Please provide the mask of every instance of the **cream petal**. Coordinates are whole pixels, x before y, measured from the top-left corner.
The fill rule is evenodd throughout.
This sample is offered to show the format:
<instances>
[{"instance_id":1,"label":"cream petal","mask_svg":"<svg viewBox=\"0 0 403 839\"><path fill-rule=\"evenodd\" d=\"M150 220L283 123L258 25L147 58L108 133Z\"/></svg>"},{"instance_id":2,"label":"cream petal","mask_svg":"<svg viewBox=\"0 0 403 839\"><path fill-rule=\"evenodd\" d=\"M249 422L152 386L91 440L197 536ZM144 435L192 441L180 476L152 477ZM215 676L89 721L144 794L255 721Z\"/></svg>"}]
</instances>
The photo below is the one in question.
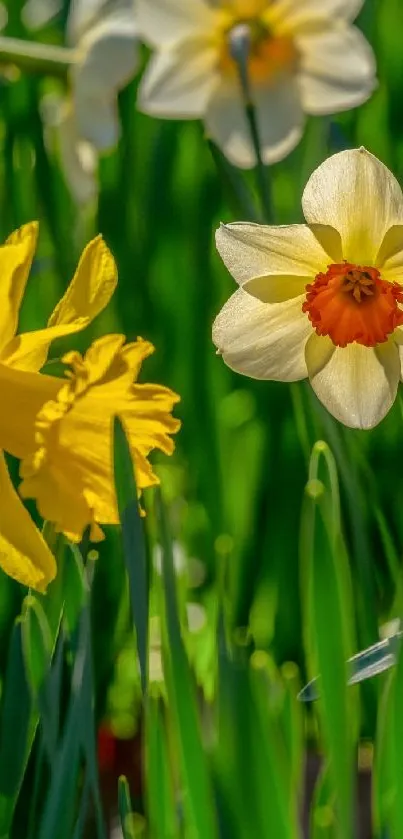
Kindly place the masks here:
<instances>
[{"instance_id":1,"label":"cream petal","mask_svg":"<svg viewBox=\"0 0 403 839\"><path fill-rule=\"evenodd\" d=\"M136 0L136 7L138 26L142 37L153 46L170 45L187 36L196 35L202 31L208 33L214 30L216 26L218 12L201 0L155 0Z\"/></svg>"},{"instance_id":2,"label":"cream petal","mask_svg":"<svg viewBox=\"0 0 403 839\"><path fill-rule=\"evenodd\" d=\"M391 282L397 282L403 285L403 225L395 225L389 229L385 235L376 258L375 264L379 269L382 275L382 278Z\"/></svg>"},{"instance_id":3,"label":"cream petal","mask_svg":"<svg viewBox=\"0 0 403 839\"><path fill-rule=\"evenodd\" d=\"M359 30L355 27L339 26L324 32L303 35L296 39L296 45L301 55L301 64L298 79L303 107L305 112L316 115L333 113L358 106L370 96L376 85L376 67L374 55L368 43Z\"/></svg>"},{"instance_id":4,"label":"cream petal","mask_svg":"<svg viewBox=\"0 0 403 839\"><path fill-rule=\"evenodd\" d=\"M74 104L75 121L77 129L77 133L79 137L100 151L105 151L114 147L118 141L120 134L120 126L118 117L117 104L114 98L107 99L103 99L99 97L91 97L87 95L81 95L81 91L77 88Z\"/></svg>"},{"instance_id":5,"label":"cream petal","mask_svg":"<svg viewBox=\"0 0 403 839\"><path fill-rule=\"evenodd\" d=\"M373 348L369 348L354 342L345 347L334 347L330 339L312 334L306 345L305 356L311 385L318 398L331 414L347 426L354 428L369 429L377 425L385 416L391 407L395 399L400 376L400 364L398 348L392 340Z\"/></svg>"},{"instance_id":6,"label":"cream petal","mask_svg":"<svg viewBox=\"0 0 403 839\"><path fill-rule=\"evenodd\" d=\"M265 16L268 24L272 25L281 34L307 33L326 29L329 25L329 19L339 19L347 21L355 20L365 0L325 0L306 0L302 3L297 0L281 0L281 2L270 4Z\"/></svg>"},{"instance_id":7,"label":"cream petal","mask_svg":"<svg viewBox=\"0 0 403 839\"><path fill-rule=\"evenodd\" d=\"M306 378L307 370L304 355L305 344L312 331L312 327L307 317L302 311L303 296L278 304L265 304L240 289L226 303L213 324L213 340L225 362L230 368L251 378L284 381L295 381Z\"/></svg>"},{"instance_id":8,"label":"cream petal","mask_svg":"<svg viewBox=\"0 0 403 839\"><path fill-rule=\"evenodd\" d=\"M216 231L216 242L217 248L224 263L238 284L242 286L247 285L247 291L264 302L277 303L303 293L306 285L320 272L326 271L331 258L323 248L314 232L307 225L269 226L250 223L234 223L222 226ZM339 238L337 232L328 230L328 240L334 249Z\"/></svg>"},{"instance_id":9,"label":"cream petal","mask_svg":"<svg viewBox=\"0 0 403 839\"><path fill-rule=\"evenodd\" d=\"M394 334L394 339L396 336L400 363L400 380L403 381L403 330L397 330Z\"/></svg>"},{"instance_id":10,"label":"cream petal","mask_svg":"<svg viewBox=\"0 0 403 839\"><path fill-rule=\"evenodd\" d=\"M124 11L117 11L103 19L89 30L80 43L80 51L81 59L74 67L72 73L72 79L81 96L87 96L96 98L107 99L115 94L128 83L135 73L138 65L138 32L133 9Z\"/></svg>"},{"instance_id":11,"label":"cream petal","mask_svg":"<svg viewBox=\"0 0 403 839\"><path fill-rule=\"evenodd\" d=\"M95 198L97 191L96 171L97 167L97 155L93 146L78 136L75 116L73 110L69 105L64 111L58 125L58 137L61 163L66 180L73 196L77 203L84 204Z\"/></svg>"},{"instance_id":12,"label":"cream petal","mask_svg":"<svg viewBox=\"0 0 403 839\"><path fill-rule=\"evenodd\" d=\"M390 171L375 157L366 150L361 148L341 152L330 157L313 172L305 188L302 199L302 204L305 217L308 223L320 223L332 226L340 232L343 246L343 256L347 261L364 265L373 265L385 234L390 227L403 222L403 196L400 186Z\"/></svg>"},{"instance_id":13,"label":"cream petal","mask_svg":"<svg viewBox=\"0 0 403 839\"><path fill-rule=\"evenodd\" d=\"M262 160L266 164L272 164L286 157L297 145L302 135L304 118L300 103L297 85L290 77L273 86L260 86L252 91L256 110L260 139ZM240 168L248 169L256 165L256 158L249 127L241 97L238 83L222 80L215 90L209 102L205 119L207 133L222 150L231 163Z\"/></svg>"},{"instance_id":14,"label":"cream petal","mask_svg":"<svg viewBox=\"0 0 403 839\"><path fill-rule=\"evenodd\" d=\"M208 101L217 82L217 48L201 38L189 39L172 49L156 53L151 59L141 81L138 96L138 105L139 109L153 116L182 119L203 117Z\"/></svg>"},{"instance_id":15,"label":"cream petal","mask_svg":"<svg viewBox=\"0 0 403 839\"><path fill-rule=\"evenodd\" d=\"M96 21L105 16L106 10L108 7L109 0L71 0L69 7L69 11L66 28L67 34L67 42L72 46L76 46L85 34ZM118 0L119 6L129 7L133 7L132 0Z\"/></svg>"}]
</instances>

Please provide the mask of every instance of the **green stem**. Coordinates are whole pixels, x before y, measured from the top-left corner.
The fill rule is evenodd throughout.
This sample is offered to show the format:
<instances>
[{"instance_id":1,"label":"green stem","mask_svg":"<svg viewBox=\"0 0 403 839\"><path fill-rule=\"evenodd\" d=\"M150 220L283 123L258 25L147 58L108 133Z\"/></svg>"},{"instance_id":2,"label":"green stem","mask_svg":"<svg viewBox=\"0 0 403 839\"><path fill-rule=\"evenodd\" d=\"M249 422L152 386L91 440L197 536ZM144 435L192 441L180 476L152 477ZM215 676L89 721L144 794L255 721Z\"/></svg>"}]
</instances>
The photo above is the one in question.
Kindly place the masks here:
<instances>
[{"instance_id":1,"label":"green stem","mask_svg":"<svg viewBox=\"0 0 403 839\"><path fill-rule=\"evenodd\" d=\"M0 65L11 64L15 65L22 70L38 73L46 73L59 76L65 76L71 65L77 61L77 51L73 49L57 46L32 42L4 36L0 36Z\"/></svg>"},{"instance_id":2,"label":"green stem","mask_svg":"<svg viewBox=\"0 0 403 839\"><path fill-rule=\"evenodd\" d=\"M255 105L250 101L245 103L245 110L249 125L254 148L257 160L256 173L257 186L260 196L264 217L267 223L272 223L273 219L273 210L269 184L266 170L261 157L261 147Z\"/></svg>"},{"instance_id":3,"label":"green stem","mask_svg":"<svg viewBox=\"0 0 403 839\"><path fill-rule=\"evenodd\" d=\"M222 183L227 194L233 210L237 216L240 212L244 219L253 222L261 222L261 217L260 212L255 208L253 199L239 171L233 167L212 140L208 139L207 141L215 164Z\"/></svg>"},{"instance_id":4,"label":"green stem","mask_svg":"<svg viewBox=\"0 0 403 839\"><path fill-rule=\"evenodd\" d=\"M237 66L245 112L256 157L256 180L262 206L264 217L267 223L273 223L273 212L272 201L268 177L262 158L258 121L252 93L249 74L250 38L250 32L247 24L241 24L230 34L230 49L232 57Z\"/></svg>"}]
</instances>

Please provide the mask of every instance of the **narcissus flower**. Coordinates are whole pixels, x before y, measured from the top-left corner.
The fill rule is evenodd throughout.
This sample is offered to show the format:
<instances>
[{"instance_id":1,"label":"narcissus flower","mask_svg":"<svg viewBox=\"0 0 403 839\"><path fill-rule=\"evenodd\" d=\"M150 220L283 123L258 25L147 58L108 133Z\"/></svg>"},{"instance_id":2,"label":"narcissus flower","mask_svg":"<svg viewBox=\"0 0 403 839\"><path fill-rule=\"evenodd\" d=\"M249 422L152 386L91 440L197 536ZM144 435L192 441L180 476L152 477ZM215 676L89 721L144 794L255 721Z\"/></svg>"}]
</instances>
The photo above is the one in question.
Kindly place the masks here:
<instances>
[{"instance_id":1,"label":"narcissus flower","mask_svg":"<svg viewBox=\"0 0 403 839\"><path fill-rule=\"evenodd\" d=\"M67 380L57 391L54 398L44 402L36 417L36 451L29 457L22 460L20 475L24 478L19 490L23 497L35 498L41 515L54 523L57 531L62 531L73 541L80 541L86 526L91 526L91 537L95 542L103 537L99 524L117 524L119 520L114 486L111 439L113 418L117 414L121 419L126 431L136 471L137 487L141 490L159 482L146 457L155 447L168 454L172 453L174 445L170 435L178 430L180 423L169 414L179 397L163 386L136 383L143 360L153 352L153 345L141 339L126 345L122 335L109 335L94 342L84 357L75 351L64 355L63 362L71 366Z\"/></svg>"},{"instance_id":2,"label":"narcissus flower","mask_svg":"<svg viewBox=\"0 0 403 839\"><path fill-rule=\"evenodd\" d=\"M99 236L84 251L72 282L51 316L46 329L15 335L20 307L35 247L37 228L33 223L16 232L0 250L0 290L2 302L0 317L0 392L3 409L0 418L0 448L21 460L21 496L36 498L39 512L73 540L79 540L88 525L93 539L102 538L101 524L118 523L112 468L112 422L115 415L120 416L126 430L135 466L139 490L158 481L146 457L154 447L168 453L174 449L170 436L180 424L169 413L178 397L166 388L136 382L142 361L154 348L140 339L135 343L125 345L123 336L107 336L96 341L83 358L77 353L69 353L62 360L71 367L65 380L36 372L44 365L52 339L81 330L106 306L115 288L117 277L114 259ZM21 582L42 591L56 573L54 558L15 491L8 474L3 455L0 451L0 567Z\"/></svg>"},{"instance_id":3,"label":"narcissus flower","mask_svg":"<svg viewBox=\"0 0 403 839\"><path fill-rule=\"evenodd\" d=\"M393 404L403 372L403 194L390 170L363 148L336 154L324 162L311 176L304 190L302 204L307 224L273 227L250 224L229 224L217 231L217 247L225 264L241 287L224 306L213 326L213 339L225 361L231 368L253 378L294 381L308 377L317 396L333 415L348 426L367 429L379 423Z\"/></svg>"},{"instance_id":4,"label":"narcissus flower","mask_svg":"<svg viewBox=\"0 0 403 839\"><path fill-rule=\"evenodd\" d=\"M142 0L137 0L139 33L156 51L140 85L139 96L140 108L149 114L167 118L204 118L207 132L235 165L247 168L256 164L255 154L244 109L234 52L241 38L248 51L248 66L252 99L256 108L264 163L272 163L286 156L297 144L303 131L304 114L328 114L355 107L368 99L375 85L375 63L371 49L359 30L351 25L364 0L274 0Z\"/></svg>"},{"instance_id":5,"label":"narcissus flower","mask_svg":"<svg viewBox=\"0 0 403 839\"><path fill-rule=\"evenodd\" d=\"M134 4L134 0L116 0L112 3L107 0L72 0L67 26L68 43L74 50L75 60L72 64L70 76L71 84L71 96L65 104L60 120L60 148L65 171L74 195L78 200L87 201L95 192L95 175L97 152L111 149L117 142L120 134L117 107L117 94L134 76L138 63L138 40Z\"/></svg>"}]
</instances>

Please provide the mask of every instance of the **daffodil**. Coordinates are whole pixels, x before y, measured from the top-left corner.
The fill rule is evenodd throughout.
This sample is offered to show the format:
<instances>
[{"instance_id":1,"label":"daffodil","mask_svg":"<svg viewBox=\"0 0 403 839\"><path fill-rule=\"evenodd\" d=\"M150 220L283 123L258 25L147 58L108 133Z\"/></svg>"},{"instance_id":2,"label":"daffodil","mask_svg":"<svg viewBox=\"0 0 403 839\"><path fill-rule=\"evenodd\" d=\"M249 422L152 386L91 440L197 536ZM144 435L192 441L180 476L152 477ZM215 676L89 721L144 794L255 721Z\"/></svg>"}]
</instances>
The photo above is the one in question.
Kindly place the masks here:
<instances>
[{"instance_id":1,"label":"daffodil","mask_svg":"<svg viewBox=\"0 0 403 839\"><path fill-rule=\"evenodd\" d=\"M213 340L230 368L254 378L293 382L308 377L317 397L335 417L348 426L367 429L379 423L393 404L403 372L403 197L401 189L391 172L376 158L362 148L342 152L327 159L311 176L303 192L302 205L307 224L271 227L245 223L224 225L217 231L217 246L223 261L241 287L229 300L218 315L213 328Z\"/></svg>"},{"instance_id":2,"label":"daffodil","mask_svg":"<svg viewBox=\"0 0 403 839\"><path fill-rule=\"evenodd\" d=\"M134 76L138 62L138 39L133 0L72 0L67 26L67 39L74 52L70 75L71 95L62 109L59 127L61 157L69 184L78 201L86 201L96 193L95 175L98 152L110 149L117 143L120 134L117 106L117 94Z\"/></svg>"},{"instance_id":3,"label":"daffodil","mask_svg":"<svg viewBox=\"0 0 403 839\"><path fill-rule=\"evenodd\" d=\"M256 158L243 105L235 55L241 39L248 54L248 72L252 99L256 109L263 162L272 163L286 156L297 144L302 134L305 114L329 114L357 106L369 97L375 85L375 63L371 49L359 30L352 23L364 0L254 0L143 0L137 0L139 33L156 51L140 85L139 106L148 114L168 118L203 118L207 132L235 165L247 168L255 164Z\"/></svg>"},{"instance_id":4,"label":"daffodil","mask_svg":"<svg viewBox=\"0 0 403 839\"><path fill-rule=\"evenodd\" d=\"M19 488L21 496L35 498L40 513L71 539L78 541L88 526L94 539L102 538L101 524L118 523L112 464L112 425L115 414L122 419L130 444L139 490L158 481L146 457L154 447L170 454L174 446L169 435L178 429L179 423L169 414L178 397L165 387L136 383L142 361L154 348L142 339L126 346L124 336L114 335L101 338L91 346L84 358L74 351L62 359L70 368L64 380L37 372L45 363L51 342L56 338L82 330L107 304L115 288L117 279L115 262L100 236L85 248L72 282L51 316L45 329L16 335L19 311L35 248L38 227L32 223L13 234L0 251L0 289L2 300L0 316L0 391L3 408L0 417L0 450L19 458L22 482ZM10 480L2 453L0 459L0 566L9 574L24 584L43 590L56 573L55 561L46 543L29 516Z\"/></svg>"}]
</instances>

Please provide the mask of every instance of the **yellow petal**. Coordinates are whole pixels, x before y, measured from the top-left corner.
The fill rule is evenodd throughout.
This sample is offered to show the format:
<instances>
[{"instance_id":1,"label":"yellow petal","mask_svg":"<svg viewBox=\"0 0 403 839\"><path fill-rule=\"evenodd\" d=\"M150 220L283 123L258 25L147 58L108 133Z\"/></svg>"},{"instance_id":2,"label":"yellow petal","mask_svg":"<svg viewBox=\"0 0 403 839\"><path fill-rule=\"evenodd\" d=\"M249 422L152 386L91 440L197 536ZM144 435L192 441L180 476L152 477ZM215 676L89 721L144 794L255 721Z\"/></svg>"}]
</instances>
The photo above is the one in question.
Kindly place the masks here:
<instances>
[{"instance_id":1,"label":"yellow petal","mask_svg":"<svg viewBox=\"0 0 403 839\"><path fill-rule=\"evenodd\" d=\"M317 396L331 414L347 426L354 428L369 429L377 425L389 411L395 399L400 376L400 364L398 348L392 340L379 345L375 348L369 348L354 342L345 347L334 347L329 338L318 336L314 333L308 341L306 347L306 361L311 384Z\"/></svg>"},{"instance_id":2,"label":"yellow petal","mask_svg":"<svg viewBox=\"0 0 403 839\"><path fill-rule=\"evenodd\" d=\"M72 365L71 377L64 382L56 398L45 405L38 417L37 436L39 447L33 456L24 460L21 466L22 484L19 490L24 497L34 497L41 515L55 524L57 530L63 531L73 540L79 540L86 526L118 523L118 516L114 485L112 455L112 433L113 417L119 414L126 430L136 471L137 484L139 489L159 482L146 458L154 447L171 454L173 445L170 435L178 430L179 422L171 416L171 410L178 398L173 392L161 386L133 384L142 362L153 349L152 345L140 339L136 343L123 346L123 336L111 335L100 339L94 343L83 359L79 353L70 353L63 359Z\"/></svg>"},{"instance_id":3,"label":"yellow petal","mask_svg":"<svg viewBox=\"0 0 403 839\"><path fill-rule=\"evenodd\" d=\"M304 214L308 223L319 223L331 226L340 232L343 249L343 258L350 262L363 265L374 265L381 244L386 233L391 226L403 223L403 196L399 184L390 171L373 155L361 148L341 152L330 157L313 172L305 188L302 200Z\"/></svg>"},{"instance_id":4,"label":"yellow petal","mask_svg":"<svg viewBox=\"0 0 403 839\"><path fill-rule=\"evenodd\" d=\"M43 591L56 574L56 564L54 558L41 534L34 524L12 485L2 453L0 453L0 565L5 573L24 585Z\"/></svg>"},{"instance_id":5,"label":"yellow petal","mask_svg":"<svg viewBox=\"0 0 403 839\"><path fill-rule=\"evenodd\" d=\"M39 371L46 360L51 342L57 338L77 332L86 327L107 305L114 291L117 281L117 272L114 260L102 237L98 236L87 245L81 257L75 274L65 294L56 307L50 318L46 329L23 334L13 339L3 351L0 357L4 364L26 370Z\"/></svg>"},{"instance_id":6,"label":"yellow petal","mask_svg":"<svg viewBox=\"0 0 403 839\"><path fill-rule=\"evenodd\" d=\"M234 223L220 226L216 234L217 248L224 263L235 279L246 290L264 302L277 303L297 296L303 293L307 284L313 281L318 273L326 270L332 260L323 245L331 245L334 252L339 241L338 232L328 229L328 234L320 241L316 231L321 226L315 225L315 232L305 225L267 226L249 223Z\"/></svg>"},{"instance_id":7,"label":"yellow petal","mask_svg":"<svg viewBox=\"0 0 403 839\"><path fill-rule=\"evenodd\" d=\"M35 439L37 414L48 401L56 398L59 391L63 384L62 380L37 373L13 369L0 363L0 390L3 409L0 412L0 448L18 458L25 457L34 451L36 446Z\"/></svg>"},{"instance_id":8,"label":"yellow petal","mask_svg":"<svg viewBox=\"0 0 403 839\"><path fill-rule=\"evenodd\" d=\"M38 225L35 221L25 225L16 231L7 239L6 244L0 247L0 294L1 298L0 317L0 348L10 341L14 335L17 328L19 312L36 247L38 231Z\"/></svg>"},{"instance_id":9,"label":"yellow petal","mask_svg":"<svg viewBox=\"0 0 403 839\"><path fill-rule=\"evenodd\" d=\"M225 0L222 4L223 6L228 8L234 15L236 19L240 20L257 17L264 12L267 7L267 0Z\"/></svg>"}]
</instances>

